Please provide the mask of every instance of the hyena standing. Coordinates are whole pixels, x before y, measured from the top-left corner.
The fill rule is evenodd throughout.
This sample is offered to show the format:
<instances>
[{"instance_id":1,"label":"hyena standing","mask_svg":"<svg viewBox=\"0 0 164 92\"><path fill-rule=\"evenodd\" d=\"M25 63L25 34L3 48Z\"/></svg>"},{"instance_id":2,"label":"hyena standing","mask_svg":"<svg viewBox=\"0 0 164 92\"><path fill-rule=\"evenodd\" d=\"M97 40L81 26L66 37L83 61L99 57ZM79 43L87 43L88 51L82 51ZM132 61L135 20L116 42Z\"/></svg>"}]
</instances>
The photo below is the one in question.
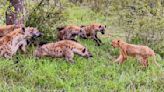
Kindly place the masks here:
<instances>
[{"instance_id":1,"label":"hyena standing","mask_svg":"<svg viewBox=\"0 0 164 92\"><path fill-rule=\"evenodd\" d=\"M95 24L97 23L85 26L83 25L80 27L83 28L85 31L88 39L89 38L95 40L98 46L101 46L99 45L103 42L97 37L97 32L102 32L100 33L105 34L105 32L106 24L105 26L100 24ZM82 36L82 38L83 38L83 37Z\"/></svg>"},{"instance_id":2,"label":"hyena standing","mask_svg":"<svg viewBox=\"0 0 164 92\"><path fill-rule=\"evenodd\" d=\"M68 40L61 40L63 41L59 41L55 43L49 43L41 46L36 49L34 53L35 56L38 57L48 56L53 57L65 57L66 60L72 63L74 63L73 56L74 58L74 53L78 54L84 57L88 57L86 58L92 57L92 55L88 50L87 48L80 44L74 41Z\"/></svg>"},{"instance_id":3,"label":"hyena standing","mask_svg":"<svg viewBox=\"0 0 164 92\"><path fill-rule=\"evenodd\" d=\"M76 41L75 38L75 37L79 35L80 36L84 38L88 37L86 35L86 33L81 27L77 26L69 25L71 26L58 27L57 30L59 31L58 35L58 39L63 40L71 40Z\"/></svg>"},{"instance_id":4,"label":"hyena standing","mask_svg":"<svg viewBox=\"0 0 164 92\"><path fill-rule=\"evenodd\" d=\"M37 30L31 30L28 28L23 28L25 27L16 29L13 31L9 33L1 38L0 39L0 55L1 57L10 58L15 54L16 54L17 51L20 47L21 49L21 50L25 51L25 47L27 44L26 39L30 38L34 36L39 36L41 33Z\"/></svg>"}]
</instances>

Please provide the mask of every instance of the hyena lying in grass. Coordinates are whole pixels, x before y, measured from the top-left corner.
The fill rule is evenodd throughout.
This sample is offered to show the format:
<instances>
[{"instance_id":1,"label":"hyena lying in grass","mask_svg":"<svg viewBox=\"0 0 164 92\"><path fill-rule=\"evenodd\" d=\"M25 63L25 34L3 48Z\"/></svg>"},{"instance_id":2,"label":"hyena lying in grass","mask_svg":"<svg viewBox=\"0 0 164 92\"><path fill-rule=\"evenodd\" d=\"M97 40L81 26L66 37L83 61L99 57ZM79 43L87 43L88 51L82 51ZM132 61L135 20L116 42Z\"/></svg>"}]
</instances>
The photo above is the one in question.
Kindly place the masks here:
<instances>
[{"instance_id":1,"label":"hyena lying in grass","mask_svg":"<svg viewBox=\"0 0 164 92\"><path fill-rule=\"evenodd\" d=\"M58 39L63 40L71 40L76 41L75 38L76 36L80 36L84 38L88 37L86 35L86 33L81 27L77 26L70 25L70 26L57 27L58 32L59 30L58 35Z\"/></svg>"},{"instance_id":2,"label":"hyena lying in grass","mask_svg":"<svg viewBox=\"0 0 164 92\"><path fill-rule=\"evenodd\" d=\"M26 52L25 47L27 44L26 40L34 36L40 36L41 33L37 30L32 30L35 28L23 28L25 27L16 29L13 31L9 33L1 38L0 39L0 55L1 57L10 58L15 54L16 54L17 51L20 47L25 53L25 50Z\"/></svg>"},{"instance_id":3,"label":"hyena lying in grass","mask_svg":"<svg viewBox=\"0 0 164 92\"><path fill-rule=\"evenodd\" d=\"M88 39L89 38L95 40L97 45L100 46L102 42L97 36L97 32L102 32L100 33L105 34L105 32L106 24L104 27L104 25L93 23L95 24L88 25L86 26L82 25L81 28L83 28L85 31ZM83 38L82 35L81 37Z\"/></svg>"},{"instance_id":4,"label":"hyena lying in grass","mask_svg":"<svg viewBox=\"0 0 164 92\"><path fill-rule=\"evenodd\" d=\"M37 48L34 53L35 56L38 57L48 56L53 57L64 57L68 62L73 63L74 63L73 56L74 58L74 53L81 55L79 56L88 57L86 58L92 57L92 55L88 50L87 48L80 44L74 41L68 40L61 40L63 41L59 41L55 43L51 43L45 44Z\"/></svg>"}]
</instances>

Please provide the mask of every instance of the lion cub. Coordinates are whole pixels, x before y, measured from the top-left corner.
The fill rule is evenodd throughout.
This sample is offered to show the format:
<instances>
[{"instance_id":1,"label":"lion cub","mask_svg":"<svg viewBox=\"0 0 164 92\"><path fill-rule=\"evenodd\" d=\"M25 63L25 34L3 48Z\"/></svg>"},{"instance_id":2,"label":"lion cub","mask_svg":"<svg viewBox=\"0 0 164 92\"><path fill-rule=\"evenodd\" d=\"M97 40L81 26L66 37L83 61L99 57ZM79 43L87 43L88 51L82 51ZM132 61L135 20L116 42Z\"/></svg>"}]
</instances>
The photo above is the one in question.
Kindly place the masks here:
<instances>
[{"instance_id":1,"label":"lion cub","mask_svg":"<svg viewBox=\"0 0 164 92\"><path fill-rule=\"evenodd\" d=\"M127 59L127 56L137 57L135 58L139 59L140 63L145 67L149 66L148 65L148 59L149 57L153 57L154 58L154 62L159 68L159 64L158 64L155 59L155 55L154 51L147 46L139 45L137 45L129 44L119 39L114 40L112 42L112 46L120 49L120 54L117 60L115 60L121 64Z\"/></svg>"}]
</instances>

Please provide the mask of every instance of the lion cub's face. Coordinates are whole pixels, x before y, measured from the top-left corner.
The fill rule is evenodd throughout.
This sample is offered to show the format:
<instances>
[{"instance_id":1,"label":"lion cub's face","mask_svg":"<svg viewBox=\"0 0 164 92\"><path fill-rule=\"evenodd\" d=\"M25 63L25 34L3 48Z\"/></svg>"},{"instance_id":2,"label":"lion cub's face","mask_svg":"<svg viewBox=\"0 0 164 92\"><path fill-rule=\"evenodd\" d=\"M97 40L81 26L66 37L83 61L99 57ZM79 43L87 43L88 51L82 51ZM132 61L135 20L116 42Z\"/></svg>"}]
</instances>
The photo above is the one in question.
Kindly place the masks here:
<instances>
[{"instance_id":1,"label":"lion cub's face","mask_svg":"<svg viewBox=\"0 0 164 92\"><path fill-rule=\"evenodd\" d=\"M119 47L119 45L121 41L122 40L116 39L112 41L112 45L115 49L115 47Z\"/></svg>"}]
</instances>

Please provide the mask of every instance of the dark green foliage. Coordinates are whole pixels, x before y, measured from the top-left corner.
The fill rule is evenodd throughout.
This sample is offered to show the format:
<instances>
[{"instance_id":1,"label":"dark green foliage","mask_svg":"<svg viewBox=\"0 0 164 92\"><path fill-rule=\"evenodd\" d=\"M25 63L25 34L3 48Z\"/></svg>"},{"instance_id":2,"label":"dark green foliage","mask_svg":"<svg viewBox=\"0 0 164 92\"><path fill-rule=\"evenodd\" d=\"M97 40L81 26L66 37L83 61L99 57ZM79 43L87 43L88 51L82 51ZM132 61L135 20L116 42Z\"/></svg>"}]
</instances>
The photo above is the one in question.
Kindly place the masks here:
<instances>
[{"instance_id":1,"label":"dark green foliage","mask_svg":"<svg viewBox=\"0 0 164 92\"><path fill-rule=\"evenodd\" d=\"M52 4L49 4L47 0L42 0L41 2L32 9L32 11L29 11L29 17L27 18L26 25L27 26L37 27L40 31L44 33L44 36L41 38L45 40L43 41L50 41L55 40L56 36L56 25L57 27L59 23L60 24L63 21L65 21L65 17L61 14L63 14L61 9L59 9Z\"/></svg>"}]
</instances>

